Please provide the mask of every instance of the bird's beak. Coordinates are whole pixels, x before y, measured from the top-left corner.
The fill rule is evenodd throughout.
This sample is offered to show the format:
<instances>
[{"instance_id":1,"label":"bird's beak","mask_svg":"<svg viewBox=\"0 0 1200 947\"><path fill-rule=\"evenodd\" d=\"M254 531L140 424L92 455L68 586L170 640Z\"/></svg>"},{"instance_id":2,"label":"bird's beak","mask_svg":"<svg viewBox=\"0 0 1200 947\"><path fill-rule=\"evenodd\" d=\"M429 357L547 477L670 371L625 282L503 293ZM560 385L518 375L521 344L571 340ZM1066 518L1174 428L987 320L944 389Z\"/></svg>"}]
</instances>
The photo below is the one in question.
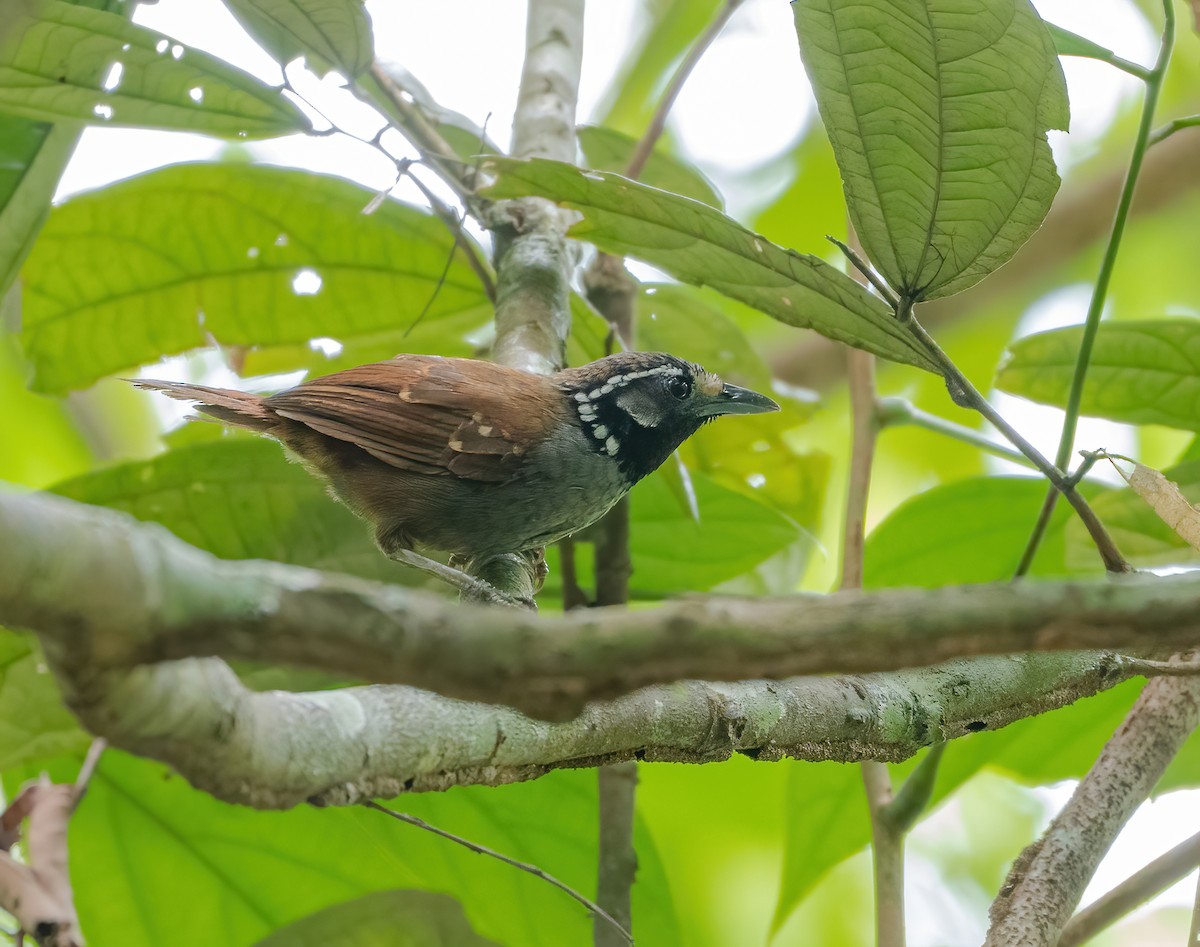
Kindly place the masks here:
<instances>
[{"instance_id":1,"label":"bird's beak","mask_svg":"<svg viewBox=\"0 0 1200 947\"><path fill-rule=\"evenodd\" d=\"M714 396L710 396L701 409L701 416L712 417L723 415L766 413L780 410L779 405L771 399L753 390L728 384L724 384L721 390Z\"/></svg>"}]
</instances>

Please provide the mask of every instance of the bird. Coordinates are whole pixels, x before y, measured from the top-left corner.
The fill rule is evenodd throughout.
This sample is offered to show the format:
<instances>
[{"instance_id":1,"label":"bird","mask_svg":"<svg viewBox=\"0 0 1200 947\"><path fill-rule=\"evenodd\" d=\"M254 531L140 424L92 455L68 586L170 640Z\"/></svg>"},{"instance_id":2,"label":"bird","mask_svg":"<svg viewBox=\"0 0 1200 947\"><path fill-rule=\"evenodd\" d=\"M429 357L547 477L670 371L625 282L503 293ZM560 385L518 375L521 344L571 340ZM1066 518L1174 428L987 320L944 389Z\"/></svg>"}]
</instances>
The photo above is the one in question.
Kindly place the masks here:
<instances>
[{"instance_id":1,"label":"bird","mask_svg":"<svg viewBox=\"0 0 1200 947\"><path fill-rule=\"evenodd\" d=\"M184 382L130 379L138 387L196 403L197 410L219 421L274 438L373 530L375 542L385 556L438 575L464 592L491 602L505 599L480 589L481 580L415 552L420 547L451 553L451 563L472 563L471 573L493 557L530 553L592 525L704 424L720 416L778 411L780 406L763 394L727 383L695 363L661 352L622 352L545 376L483 360L407 354L317 377L269 396Z\"/></svg>"}]
</instances>

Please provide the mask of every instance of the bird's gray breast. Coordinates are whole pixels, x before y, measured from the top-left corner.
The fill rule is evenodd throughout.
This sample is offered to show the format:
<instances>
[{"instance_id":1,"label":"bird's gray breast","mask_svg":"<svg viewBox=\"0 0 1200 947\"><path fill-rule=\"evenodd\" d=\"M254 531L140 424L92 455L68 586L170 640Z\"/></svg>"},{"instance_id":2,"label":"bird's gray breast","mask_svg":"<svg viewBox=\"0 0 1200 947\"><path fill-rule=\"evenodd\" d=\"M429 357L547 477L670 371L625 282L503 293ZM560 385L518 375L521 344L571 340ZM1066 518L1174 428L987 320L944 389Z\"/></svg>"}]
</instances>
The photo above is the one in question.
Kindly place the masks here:
<instances>
[{"instance_id":1,"label":"bird's gray breast","mask_svg":"<svg viewBox=\"0 0 1200 947\"><path fill-rule=\"evenodd\" d=\"M537 511L530 525L537 528L536 545L555 541L592 524L607 512L629 488L629 482L611 456L591 450L585 432L577 425L564 425L530 452L523 469L537 473L525 480L525 486L533 492L532 509Z\"/></svg>"}]
</instances>

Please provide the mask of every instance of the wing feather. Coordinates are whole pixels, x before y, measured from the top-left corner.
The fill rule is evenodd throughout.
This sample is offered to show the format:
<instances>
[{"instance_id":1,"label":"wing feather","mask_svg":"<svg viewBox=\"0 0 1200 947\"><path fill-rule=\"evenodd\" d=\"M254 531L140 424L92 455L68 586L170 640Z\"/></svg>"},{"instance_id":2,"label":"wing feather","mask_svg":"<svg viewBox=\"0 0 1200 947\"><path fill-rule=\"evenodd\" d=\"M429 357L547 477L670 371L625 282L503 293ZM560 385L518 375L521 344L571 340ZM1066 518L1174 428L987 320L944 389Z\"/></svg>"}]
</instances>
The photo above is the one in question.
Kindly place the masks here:
<instances>
[{"instance_id":1,"label":"wing feather","mask_svg":"<svg viewBox=\"0 0 1200 947\"><path fill-rule=\"evenodd\" d=\"M356 446L385 463L398 468L425 474L492 482L508 481L516 476L530 448L545 437L551 425L566 415L560 390L547 378L482 361L424 356L402 356L390 361L361 366L320 378L267 398L264 406L279 416L300 423L321 434Z\"/></svg>"}]
</instances>

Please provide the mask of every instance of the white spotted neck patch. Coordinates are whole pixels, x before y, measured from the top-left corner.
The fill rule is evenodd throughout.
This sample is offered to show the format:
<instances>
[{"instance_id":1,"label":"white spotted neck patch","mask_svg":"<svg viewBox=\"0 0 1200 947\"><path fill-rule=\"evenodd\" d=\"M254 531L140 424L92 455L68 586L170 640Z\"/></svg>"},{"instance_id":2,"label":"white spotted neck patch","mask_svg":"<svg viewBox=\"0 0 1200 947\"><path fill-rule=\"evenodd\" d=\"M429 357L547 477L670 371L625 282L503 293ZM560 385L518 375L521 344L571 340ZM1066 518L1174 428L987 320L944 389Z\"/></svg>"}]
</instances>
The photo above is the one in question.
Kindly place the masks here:
<instances>
[{"instance_id":1,"label":"white spotted neck patch","mask_svg":"<svg viewBox=\"0 0 1200 947\"><path fill-rule=\"evenodd\" d=\"M622 410L611 403L609 396L634 381L653 376L674 376L684 374L684 369L674 364L664 364L640 371L628 372L611 376L587 390L574 392L573 397L582 427L598 450L616 459L621 449L621 432L629 426L630 419Z\"/></svg>"}]
</instances>

